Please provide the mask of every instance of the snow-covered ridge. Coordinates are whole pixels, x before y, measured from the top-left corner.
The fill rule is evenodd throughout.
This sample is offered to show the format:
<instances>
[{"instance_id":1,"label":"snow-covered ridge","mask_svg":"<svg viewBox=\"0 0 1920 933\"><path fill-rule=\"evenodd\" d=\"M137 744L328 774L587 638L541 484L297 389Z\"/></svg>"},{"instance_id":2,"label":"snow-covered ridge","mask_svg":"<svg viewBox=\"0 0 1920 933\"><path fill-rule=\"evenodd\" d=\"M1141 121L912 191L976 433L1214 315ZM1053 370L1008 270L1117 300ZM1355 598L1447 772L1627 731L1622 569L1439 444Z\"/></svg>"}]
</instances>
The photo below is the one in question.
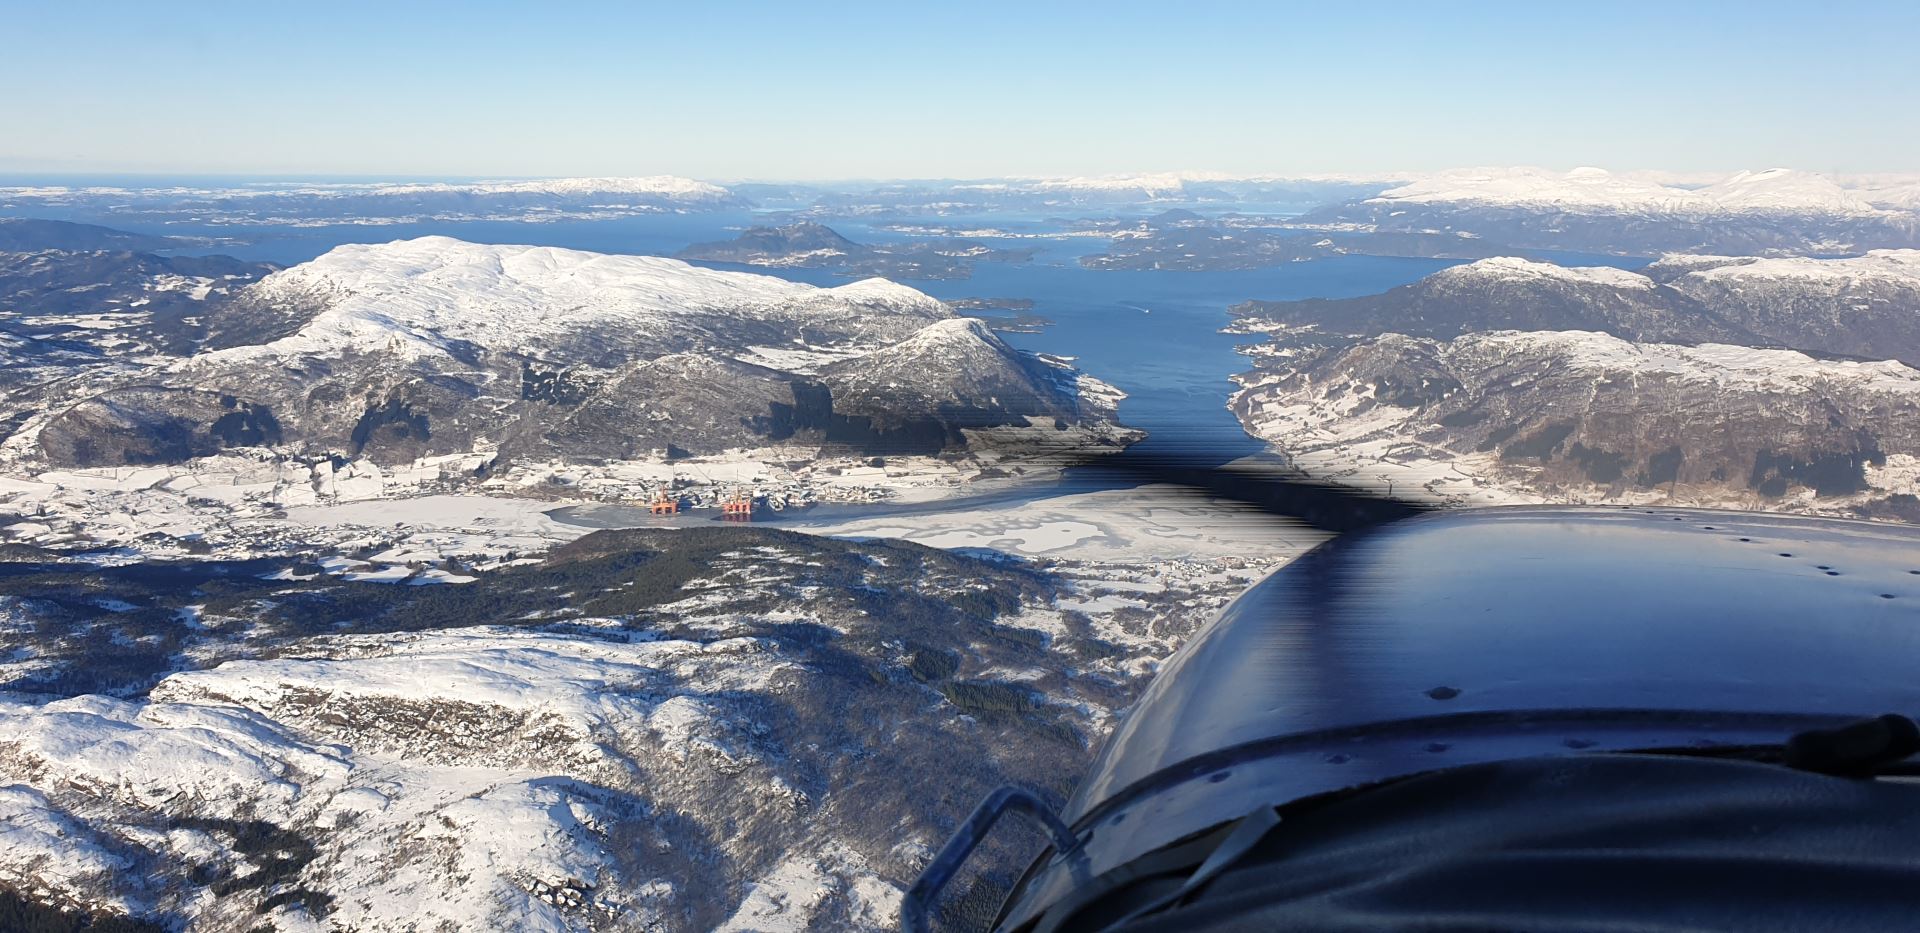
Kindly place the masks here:
<instances>
[{"instance_id":1,"label":"snow-covered ridge","mask_svg":"<svg viewBox=\"0 0 1920 933\"><path fill-rule=\"evenodd\" d=\"M1376 203L1438 204L1443 203L1675 213L1782 212L1852 215L1867 215L1881 212L1869 200L1822 175L1787 169L1738 173L1705 187L1688 188L1662 183L1638 173L1616 174L1600 168L1582 167L1563 173L1543 168L1522 166L1466 169L1440 172L1386 191L1371 200Z\"/></svg>"},{"instance_id":2,"label":"snow-covered ridge","mask_svg":"<svg viewBox=\"0 0 1920 933\"><path fill-rule=\"evenodd\" d=\"M969 344L975 341L996 346L1002 343L980 319L966 317L959 317L932 323L899 343L886 349L890 352L918 352L951 346L956 343Z\"/></svg>"},{"instance_id":3,"label":"snow-covered ridge","mask_svg":"<svg viewBox=\"0 0 1920 933\"><path fill-rule=\"evenodd\" d=\"M1879 497L1913 492L1913 457L1919 448L1920 370L1899 362L1820 359L1803 352L1710 342L1694 344L1631 340L1591 330L1491 330L1444 338L1382 333L1343 347L1272 343L1247 350L1257 368L1239 375L1232 407L1250 433L1267 440L1315 475L1344 483L1386 485L1444 502L1656 502L1854 515ZM1855 478L1821 479L1794 472L1804 464L1854 458Z\"/></svg>"},{"instance_id":4,"label":"snow-covered ridge","mask_svg":"<svg viewBox=\"0 0 1920 933\"><path fill-rule=\"evenodd\" d=\"M1920 366L1920 249L1872 251L1860 256L1835 259L1673 254L1634 271L1608 267L1568 267L1510 257L1491 258L1438 271L1414 283L1375 295L1315 301L1252 302L1236 307L1232 333L1280 333L1296 328L1320 327L1329 332L1361 336L1395 333L1449 339L1464 333L1499 331L1599 331L1643 343L1730 344L1784 348L1852 359L1894 359Z\"/></svg>"},{"instance_id":5,"label":"snow-covered ridge","mask_svg":"<svg viewBox=\"0 0 1920 933\"><path fill-rule=\"evenodd\" d=\"M1034 180L1027 186L1035 190L1050 190L1108 192L1122 192L1141 191L1153 196L1180 192L1188 182L1205 181L1239 181L1235 176L1212 172L1167 172L1135 175L1085 176Z\"/></svg>"},{"instance_id":6,"label":"snow-covered ridge","mask_svg":"<svg viewBox=\"0 0 1920 933\"><path fill-rule=\"evenodd\" d=\"M234 187L165 186L148 188L117 186L0 186L0 197L35 199L61 199L73 197L167 197L230 198L400 196L440 195L580 197L623 195L682 202L708 202L732 199L735 195L725 187L679 176L656 175L648 176L560 178L466 182L413 182L257 183Z\"/></svg>"},{"instance_id":7,"label":"snow-covered ridge","mask_svg":"<svg viewBox=\"0 0 1920 933\"><path fill-rule=\"evenodd\" d=\"M1796 279L1825 281L1870 279L1896 282L1920 289L1920 249L1871 250L1862 256L1836 259L1819 259L1803 257L1787 257L1750 260L1728 258L1725 264L1689 272L1687 276L1709 281L1780 279ZM1713 260L1722 257L1690 257L1697 260Z\"/></svg>"},{"instance_id":8,"label":"snow-covered ridge","mask_svg":"<svg viewBox=\"0 0 1920 933\"><path fill-rule=\"evenodd\" d=\"M1900 395L1920 395L1920 371L1895 361L1864 362L1820 360L1798 351L1715 344L1692 346L1632 342L1607 334L1588 331L1505 331L1461 336L1454 341L1454 351L1482 355L1507 356L1520 354L1549 355L1576 369L1628 372L1641 376L1659 373L1718 384L1760 387L1779 392L1802 392L1842 383L1852 389Z\"/></svg>"},{"instance_id":9,"label":"snow-covered ridge","mask_svg":"<svg viewBox=\"0 0 1920 933\"><path fill-rule=\"evenodd\" d=\"M1777 168L1764 171L1743 171L1715 184L1698 189L1695 193L1727 209L1761 211L1811 210L1839 214L1873 213L1874 208L1862 197L1845 189L1828 177L1813 173Z\"/></svg>"},{"instance_id":10,"label":"snow-covered ridge","mask_svg":"<svg viewBox=\"0 0 1920 933\"><path fill-rule=\"evenodd\" d=\"M733 196L725 187L678 176L656 175L652 176L565 178L464 183L395 184L369 186L367 193L385 195L454 194L495 195L547 195L559 197L571 197L607 194L644 195L652 197L691 201L724 199Z\"/></svg>"},{"instance_id":11,"label":"snow-covered ridge","mask_svg":"<svg viewBox=\"0 0 1920 933\"><path fill-rule=\"evenodd\" d=\"M1675 274L1676 279L1718 282L1794 279L1827 282L1875 281L1920 288L1920 249L1885 249L1845 258L1780 257L1768 258L1673 254L1662 258L1655 267ZM1429 277L1435 283L1485 285L1502 282L1552 281L1649 290L1656 285L1647 275L1613 267L1571 267L1513 257L1496 257L1442 270Z\"/></svg>"},{"instance_id":12,"label":"snow-covered ridge","mask_svg":"<svg viewBox=\"0 0 1920 933\"><path fill-rule=\"evenodd\" d=\"M1875 206L1896 210L1920 211L1920 175L1890 175L1886 176L1873 176L1852 180L1848 187L1862 198Z\"/></svg>"},{"instance_id":13,"label":"snow-covered ridge","mask_svg":"<svg viewBox=\"0 0 1920 933\"><path fill-rule=\"evenodd\" d=\"M1617 176L1602 169L1582 167L1563 174L1536 167L1498 167L1444 171L1386 191L1371 200L1418 203L1479 202L1528 205L1547 204L1665 209L1690 199L1691 194L1683 189Z\"/></svg>"},{"instance_id":14,"label":"snow-covered ridge","mask_svg":"<svg viewBox=\"0 0 1920 933\"><path fill-rule=\"evenodd\" d=\"M1450 284L1472 283L1477 285L1490 282L1551 281L1597 285L1619 288L1654 288L1654 283L1647 277L1630 271L1611 267L1573 267L1512 257L1495 257L1439 271L1431 277L1435 282Z\"/></svg>"},{"instance_id":15,"label":"snow-covered ridge","mask_svg":"<svg viewBox=\"0 0 1920 933\"><path fill-rule=\"evenodd\" d=\"M1188 170L1182 171L1051 177L1033 176L981 180L952 186L955 191L1006 191L1092 195L1143 195L1150 199L1177 197L1185 193L1188 185L1225 184L1372 184L1383 185L1400 184L1416 176L1412 173L1238 173Z\"/></svg>"},{"instance_id":16,"label":"snow-covered ridge","mask_svg":"<svg viewBox=\"0 0 1920 933\"><path fill-rule=\"evenodd\" d=\"M1013 352L978 319L956 318L933 323L896 343L843 363L839 385L844 394L864 393L887 401L887 407L900 410L920 410L925 402L921 394L935 388L966 394L979 393L989 395L1012 390L1015 383L1026 382ZM1014 383L1001 381L1012 376Z\"/></svg>"},{"instance_id":17,"label":"snow-covered ridge","mask_svg":"<svg viewBox=\"0 0 1920 933\"><path fill-rule=\"evenodd\" d=\"M755 274L708 269L661 257L613 255L547 247L485 245L437 236L381 244L340 246L309 262L272 274L251 288L250 297L264 301L320 301L326 307L295 334L264 345L216 351L196 358L201 363L250 355L326 354L349 349L391 349L409 354L436 353L455 340L487 346L521 346L540 338L596 325L618 326L645 333L668 333L678 320L713 314L794 320L899 311L935 321L952 315L942 303L916 290L882 280L866 280L828 289Z\"/></svg>"}]
</instances>

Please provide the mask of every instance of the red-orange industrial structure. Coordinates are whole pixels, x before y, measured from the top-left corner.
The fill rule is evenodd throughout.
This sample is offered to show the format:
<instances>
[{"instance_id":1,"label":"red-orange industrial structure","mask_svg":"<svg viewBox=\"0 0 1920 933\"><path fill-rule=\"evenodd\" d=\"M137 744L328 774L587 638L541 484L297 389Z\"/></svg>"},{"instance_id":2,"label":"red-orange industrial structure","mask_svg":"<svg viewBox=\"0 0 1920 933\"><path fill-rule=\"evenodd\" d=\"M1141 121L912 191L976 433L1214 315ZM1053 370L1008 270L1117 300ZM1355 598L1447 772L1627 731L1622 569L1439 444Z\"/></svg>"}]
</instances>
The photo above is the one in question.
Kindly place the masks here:
<instances>
[{"instance_id":1,"label":"red-orange industrial structure","mask_svg":"<svg viewBox=\"0 0 1920 933\"><path fill-rule=\"evenodd\" d=\"M722 502L723 519L730 521L751 521L753 509L752 498L736 488L732 498Z\"/></svg>"}]
</instances>

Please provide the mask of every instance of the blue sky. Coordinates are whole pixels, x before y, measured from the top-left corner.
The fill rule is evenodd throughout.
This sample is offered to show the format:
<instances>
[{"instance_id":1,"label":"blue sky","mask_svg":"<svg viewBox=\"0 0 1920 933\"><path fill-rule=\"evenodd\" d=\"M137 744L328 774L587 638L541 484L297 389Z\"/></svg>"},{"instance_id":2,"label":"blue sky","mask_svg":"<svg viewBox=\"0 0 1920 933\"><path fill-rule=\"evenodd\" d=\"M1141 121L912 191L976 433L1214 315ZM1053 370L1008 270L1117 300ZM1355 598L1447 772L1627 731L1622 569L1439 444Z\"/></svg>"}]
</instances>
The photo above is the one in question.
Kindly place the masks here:
<instances>
[{"instance_id":1,"label":"blue sky","mask_svg":"<svg viewBox=\"0 0 1920 933\"><path fill-rule=\"evenodd\" d=\"M714 179L952 177L1203 169L1237 172L1366 172L1496 163L1713 170L1782 165L1824 171L1920 171L1920 3L1120 3L988 2L591 4L192 2L0 2L0 172L304 173L517 176L675 173Z\"/></svg>"}]
</instances>

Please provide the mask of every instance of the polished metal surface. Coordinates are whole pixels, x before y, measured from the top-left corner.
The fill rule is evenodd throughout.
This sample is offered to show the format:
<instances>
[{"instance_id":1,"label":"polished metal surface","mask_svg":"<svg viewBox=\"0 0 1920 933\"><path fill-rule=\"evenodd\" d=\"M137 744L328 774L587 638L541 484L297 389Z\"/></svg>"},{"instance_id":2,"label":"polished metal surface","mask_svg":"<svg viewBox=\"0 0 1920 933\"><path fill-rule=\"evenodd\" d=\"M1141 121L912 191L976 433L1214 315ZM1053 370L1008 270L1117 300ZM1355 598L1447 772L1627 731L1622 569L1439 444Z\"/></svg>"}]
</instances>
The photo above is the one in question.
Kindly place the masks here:
<instances>
[{"instance_id":1,"label":"polished metal surface","mask_svg":"<svg viewBox=\"0 0 1920 933\"><path fill-rule=\"evenodd\" d=\"M1516 508L1436 514L1339 539L1287 566L1248 592L1171 659L1112 738L1064 813L1083 838L1072 873L1101 873L1168 843L1260 807L1420 771L1524 755L1695 745L1776 743L1801 729L1889 712L1920 713L1920 530L1903 526L1694 510ZM1058 861L1032 880L1008 919L1017 922L1067 889L1065 865Z\"/></svg>"}]
</instances>

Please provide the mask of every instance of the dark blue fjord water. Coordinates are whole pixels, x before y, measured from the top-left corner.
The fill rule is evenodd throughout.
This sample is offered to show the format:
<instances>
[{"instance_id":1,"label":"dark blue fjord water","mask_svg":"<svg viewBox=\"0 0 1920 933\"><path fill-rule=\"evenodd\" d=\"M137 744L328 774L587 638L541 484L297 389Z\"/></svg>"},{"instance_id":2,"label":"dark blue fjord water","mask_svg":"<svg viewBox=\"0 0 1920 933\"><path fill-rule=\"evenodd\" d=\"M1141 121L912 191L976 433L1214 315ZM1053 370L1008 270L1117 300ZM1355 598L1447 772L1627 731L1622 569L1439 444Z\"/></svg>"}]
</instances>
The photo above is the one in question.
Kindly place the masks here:
<instances>
[{"instance_id":1,"label":"dark blue fjord water","mask_svg":"<svg viewBox=\"0 0 1920 933\"><path fill-rule=\"evenodd\" d=\"M913 281L912 285L944 299L967 297L1032 299L1035 313L1054 322L1039 333L1006 333L1002 337L1019 348L1077 358L1078 366L1128 393L1119 411L1123 423L1148 431L1148 437L1124 456L1167 459L1190 466L1216 466L1263 452L1265 445L1247 435L1226 405L1234 386L1228 376L1248 367L1234 346L1260 338L1218 332L1231 320L1225 309L1249 298L1282 299L1362 296L1411 282L1455 262L1442 260L1346 256L1246 272L1093 271L1057 260L1026 264L979 264L969 281ZM907 505L820 506L805 515L810 520L864 517L880 510L895 516L1133 486L1140 481L1111 470L1072 471L1058 483L1020 486L954 500ZM805 274L805 280L829 285L845 279Z\"/></svg>"},{"instance_id":2,"label":"dark blue fjord water","mask_svg":"<svg viewBox=\"0 0 1920 933\"><path fill-rule=\"evenodd\" d=\"M1218 464L1259 452L1262 445L1248 437L1225 405L1233 387L1227 376L1246 368L1246 359L1235 352L1235 345L1259 338L1221 334L1229 306L1245 300L1361 296L1413 281L1451 263L1445 261L1350 256L1244 272L1095 271L1064 264L983 264L970 281L914 283L941 298L996 297L1032 299L1035 313L1054 322L1038 334L1005 334L1007 341L1021 348L1075 357L1082 368L1128 393L1120 411L1123 422L1150 432L1136 453L1169 456L1188 462Z\"/></svg>"}]
</instances>

